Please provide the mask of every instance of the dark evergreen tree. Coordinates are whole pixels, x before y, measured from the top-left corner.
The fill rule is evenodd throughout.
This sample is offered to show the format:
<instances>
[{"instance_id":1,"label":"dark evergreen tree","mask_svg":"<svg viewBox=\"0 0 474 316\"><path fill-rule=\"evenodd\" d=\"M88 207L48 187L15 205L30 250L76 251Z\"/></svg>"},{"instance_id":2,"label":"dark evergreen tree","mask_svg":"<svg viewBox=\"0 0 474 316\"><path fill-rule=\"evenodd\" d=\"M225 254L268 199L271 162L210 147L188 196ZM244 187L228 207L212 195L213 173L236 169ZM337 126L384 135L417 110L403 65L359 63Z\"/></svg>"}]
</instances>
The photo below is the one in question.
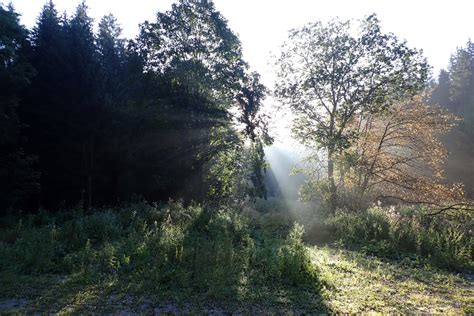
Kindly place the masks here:
<instances>
[{"instance_id":1,"label":"dark evergreen tree","mask_svg":"<svg viewBox=\"0 0 474 316\"><path fill-rule=\"evenodd\" d=\"M51 1L44 6L38 18L37 24L32 32L32 52L30 58L31 63L36 70L36 76L32 79L31 86L26 91L20 107L21 119L27 126L25 133L28 142L27 149L28 153L38 156L38 163L41 174L40 182L41 186L41 194L38 201L33 199L32 209L41 205L52 206L52 201L59 201L65 199L63 194L70 186L68 175L64 174L65 160L63 156L62 143L65 137L64 128L66 121L62 99L62 93L65 89L68 65L64 58L65 48L65 37L64 30L53 3Z\"/></svg>"},{"instance_id":2,"label":"dark evergreen tree","mask_svg":"<svg viewBox=\"0 0 474 316\"><path fill-rule=\"evenodd\" d=\"M33 167L35 158L25 154L22 147L23 143L21 135L22 126L17 113L17 109L22 90L27 87L34 71L26 58L26 54L29 47L27 40L27 31L19 22L18 15L11 6L4 8L0 3L0 123L0 210L11 210L15 207L21 207L24 199L38 190L37 173Z\"/></svg>"},{"instance_id":3,"label":"dark evergreen tree","mask_svg":"<svg viewBox=\"0 0 474 316\"><path fill-rule=\"evenodd\" d=\"M52 1L44 6L32 35L33 52L31 59L37 73L28 92L22 107L22 117L29 126L27 133L30 151L39 156L39 162L41 170L42 199L41 203L48 208L56 208L62 203L76 203L81 200L90 204L92 200L92 181L95 158L94 149L98 121L101 117L97 100L97 77L94 72L98 69L97 65L92 27L92 20L88 17L85 4L81 3L71 19L60 19Z\"/></svg>"},{"instance_id":4,"label":"dark evergreen tree","mask_svg":"<svg viewBox=\"0 0 474 316\"><path fill-rule=\"evenodd\" d=\"M125 85L125 68L126 56L125 41L122 37L122 31L116 19L113 15L109 14L101 19L96 41L100 68L100 102L106 106L117 106L124 103L126 86Z\"/></svg>"},{"instance_id":5,"label":"dark evergreen tree","mask_svg":"<svg viewBox=\"0 0 474 316\"><path fill-rule=\"evenodd\" d=\"M434 87L433 90L430 101L431 104L437 104L448 109L451 109L451 111L455 111L452 108L452 102L450 98L450 83L449 74L446 70L441 70L439 74L437 82Z\"/></svg>"},{"instance_id":6,"label":"dark evergreen tree","mask_svg":"<svg viewBox=\"0 0 474 316\"><path fill-rule=\"evenodd\" d=\"M129 118L127 109L128 91L127 59L125 41L122 37L120 26L113 15L107 15L102 18L99 24L99 29L96 38L96 48L99 67L96 72L98 79L97 95L102 114L102 118L98 126L98 137L96 143L96 172L94 189L96 197L95 203L114 203L120 199L118 181L124 168L124 155L126 151L127 142L123 137L126 133Z\"/></svg>"}]
</instances>

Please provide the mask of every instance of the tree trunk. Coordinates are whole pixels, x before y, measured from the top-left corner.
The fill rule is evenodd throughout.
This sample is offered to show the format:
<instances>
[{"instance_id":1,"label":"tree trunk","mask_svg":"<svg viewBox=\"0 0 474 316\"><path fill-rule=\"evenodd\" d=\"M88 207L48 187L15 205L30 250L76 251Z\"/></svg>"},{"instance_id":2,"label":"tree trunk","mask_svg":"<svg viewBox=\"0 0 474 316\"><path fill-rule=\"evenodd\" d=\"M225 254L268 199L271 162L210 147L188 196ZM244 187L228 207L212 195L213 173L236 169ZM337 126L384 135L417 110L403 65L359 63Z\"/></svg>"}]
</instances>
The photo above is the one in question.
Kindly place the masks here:
<instances>
[{"instance_id":1,"label":"tree trunk","mask_svg":"<svg viewBox=\"0 0 474 316\"><path fill-rule=\"evenodd\" d=\"M328 170L329 192L329 204L330 212L333 213L335 212L337 203L337 189L335 184L334 173L334 155L332 150L328 150Z\"/></svg>"},{"instance_id":2,"label":"tree trunk","mask_svg":"<svg viewBox=\"0 0 474 316\"><path fill-rule=\"evenodd\" d=\"M89 210L92 206L92 190L93 192L92 183L92 174L94 167L94 144L93 140L91 140L90 145L90 154L89 159L90 157L88 172L88 208Z\"/></svg>"}]
</instances>

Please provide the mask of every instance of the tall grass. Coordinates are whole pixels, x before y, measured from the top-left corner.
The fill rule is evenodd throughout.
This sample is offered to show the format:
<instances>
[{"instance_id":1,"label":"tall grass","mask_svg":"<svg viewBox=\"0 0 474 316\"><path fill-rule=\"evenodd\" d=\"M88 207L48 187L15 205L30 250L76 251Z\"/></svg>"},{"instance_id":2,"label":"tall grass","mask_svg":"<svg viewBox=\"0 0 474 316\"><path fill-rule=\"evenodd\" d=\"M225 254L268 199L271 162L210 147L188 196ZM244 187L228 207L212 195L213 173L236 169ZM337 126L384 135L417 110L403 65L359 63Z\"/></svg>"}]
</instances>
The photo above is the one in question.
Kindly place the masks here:
<instances>
[{"instance_id":1,"label":"tall grass","mask_svg":"<svg viewBox=\"0 0 474 316\"><path fill-rule=\"evenodd\" d=\"M335 240L350 246L359 246L362 250L372 254L379 254L394 257L409 255L420 258L425 258L434 265L456 271L474 270L473 215L468 213L461 213L454 216L430 216L426 210L407 207L396 210L392 208L373 207L364 212L357 213L340 211L326 220L325 224L327 229Z\"/></svg>"},{"instance_id":2,"label":"tall grass","mask_svg":"<svg viewBox=\"0 0 474 316\"><path fill-rule=\"evenodd\" d=\"M156 293L164 293L178 289L194 293L203 293L212 298L236 297L251 285L259 284L292 286L309 285L318 285L317 276L302 239L303 231L302 226L267 222L262 217L244 213L237 213L224 207L217 209L208 209L198 205L185 206L181 203L172 201L163 205L152 205L144 202L132 204L118 209L100 209L86 215L81 210L72 210L65 214L51 214L44 212L24 218L4 218L0 224L0 271L24 274L41 274L48 273L71 274L80 280L88 282L102 278L117 278L137 289L143 288Z\"/></svg>"}]
</instances>

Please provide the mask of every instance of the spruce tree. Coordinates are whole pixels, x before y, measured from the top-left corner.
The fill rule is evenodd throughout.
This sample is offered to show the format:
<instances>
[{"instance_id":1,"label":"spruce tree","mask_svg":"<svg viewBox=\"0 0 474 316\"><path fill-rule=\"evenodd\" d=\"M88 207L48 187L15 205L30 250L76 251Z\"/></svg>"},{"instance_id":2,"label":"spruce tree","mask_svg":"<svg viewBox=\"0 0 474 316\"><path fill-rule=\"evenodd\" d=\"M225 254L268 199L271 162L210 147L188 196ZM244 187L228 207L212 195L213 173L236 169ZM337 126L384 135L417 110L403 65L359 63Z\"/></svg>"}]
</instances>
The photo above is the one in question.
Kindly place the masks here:
<instances>
[{"instance_id":1,"label":"spruce tree","mask_svg":"<svg viewBox=\"0 0 474 316\"><path fill-rule=\"evenodd\" d=\"M39 188L37 183L38 173L33 169L35 160L32 156L25 154L23 147L22 130L24 126L21 122L17 113L19 100L22 92L28 85L35 72L27 60L27 53L29 46L27 39L27 30L20 25L18 15L11 6L4 8L0 3L0 88L0 134L0 214L4 210L11 210L15 207L25 206L22 202L30 195L36 193Z\"/></svg>"}]
</instances>

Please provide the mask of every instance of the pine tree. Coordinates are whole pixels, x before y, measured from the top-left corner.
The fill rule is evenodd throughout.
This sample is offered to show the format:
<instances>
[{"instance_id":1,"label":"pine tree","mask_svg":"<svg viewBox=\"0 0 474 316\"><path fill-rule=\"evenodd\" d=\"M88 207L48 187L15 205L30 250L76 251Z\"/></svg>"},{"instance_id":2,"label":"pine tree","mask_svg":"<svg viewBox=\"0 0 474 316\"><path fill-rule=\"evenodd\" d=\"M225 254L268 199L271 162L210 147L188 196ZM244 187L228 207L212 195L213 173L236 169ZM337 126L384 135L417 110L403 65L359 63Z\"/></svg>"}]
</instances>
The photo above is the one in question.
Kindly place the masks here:
<instances>
[{"instance_id":1,"label":"pine tree","mask_svg":"<svg viewBox=\"0 0 474 316\"><path fill-rule=\"evenodd\" d=\"M451 57L450 66L450 80L451 84L450 89L450 96L455 108L455 113L465 116L469 116L474 110L474 44L469 40L465 48L458 48L457 52Z\"/></svg>"},{"instance_id":2,"label":"pine tree","mask_svg":"<svg viewBox=\"0 0 474 316\"><path fill-rule=\"evenodd\" d=\"M448 159L446 170L447 177L464 183L468 196L474 196L474 161L472 158L474 154L474 44L469 40L466 46L458 49L455 54L451 57L449 70L450 76L450 99L452 103L452 110L461 120L456 128L446 137L445 142L451 154Z\"/></svg>"},{"instance_id":3,"label":"pine tree","mask_svg":"<svg viewBox=\"0 0 474 316\"><path fill-rule=\"evenodd\" d=\"M15 207L22 207L21 202L31 194L35 193L39 189L37 181L38 175L33 168L35 159L31 156L25 154L22 147L23 143L21 135L23 126L17 114L18 101L22 91L28 84L34 72L31 66L26 59L26 53L30 46L27 40L27 31L19 22L18 15L10 5L6 10L0 3L0 84L1 88L0 94L0 210L10 210Z\"/></svg>"},{"instance_id":4,"label":"pine tree","mask_svg":"<svg viewBox=\"0 0 474 316\"><path fill-rule=\"evenodd\" d=\"M75 14L71 19L59 17L52 0L44 6L32 35L32 52L31 61L37 72L22 104L22 118L28 126L27 135L29 142L28 150L38 156L41 173L42 197L41 204L49 208L56 208L62 203L76 203L82 199L89 205L92 199L92 171L94 163L94 143L98 122L100 115L97 106L97 82L95 73L97 66L92 21L87 14L87 8L83 2L77 8Z\"/></svg>"},{"instance_id":5,"label":"pine tree","mask_svg":"<svg viewBox=\"0 0 474 316\"><path fill-rule=\"evenodd\" d=\"M125 84L125 68L126 56L125 41L122 37L122 31L116 19L113 15L110 14L103 17L99 24L99 29L96 41L100 67L100 96L102 104L109 106L116 106L120 103L123 103L124 94L126 89Z\"/></svg>"},{"instance_id":6,"label":"pine tree","mask_svg":"<svg viewBox=\"0 0 474 316\"><path fill-rule=\"evenodd\" d=\"M452 112L454 112L453 106L452 102L450 98L450 81L449 74L446 70L441 70L439 74L437 83L436 83L431 96L430 100L430 104L436 104L448 109Z\"/></svg>"}]
</instances>

